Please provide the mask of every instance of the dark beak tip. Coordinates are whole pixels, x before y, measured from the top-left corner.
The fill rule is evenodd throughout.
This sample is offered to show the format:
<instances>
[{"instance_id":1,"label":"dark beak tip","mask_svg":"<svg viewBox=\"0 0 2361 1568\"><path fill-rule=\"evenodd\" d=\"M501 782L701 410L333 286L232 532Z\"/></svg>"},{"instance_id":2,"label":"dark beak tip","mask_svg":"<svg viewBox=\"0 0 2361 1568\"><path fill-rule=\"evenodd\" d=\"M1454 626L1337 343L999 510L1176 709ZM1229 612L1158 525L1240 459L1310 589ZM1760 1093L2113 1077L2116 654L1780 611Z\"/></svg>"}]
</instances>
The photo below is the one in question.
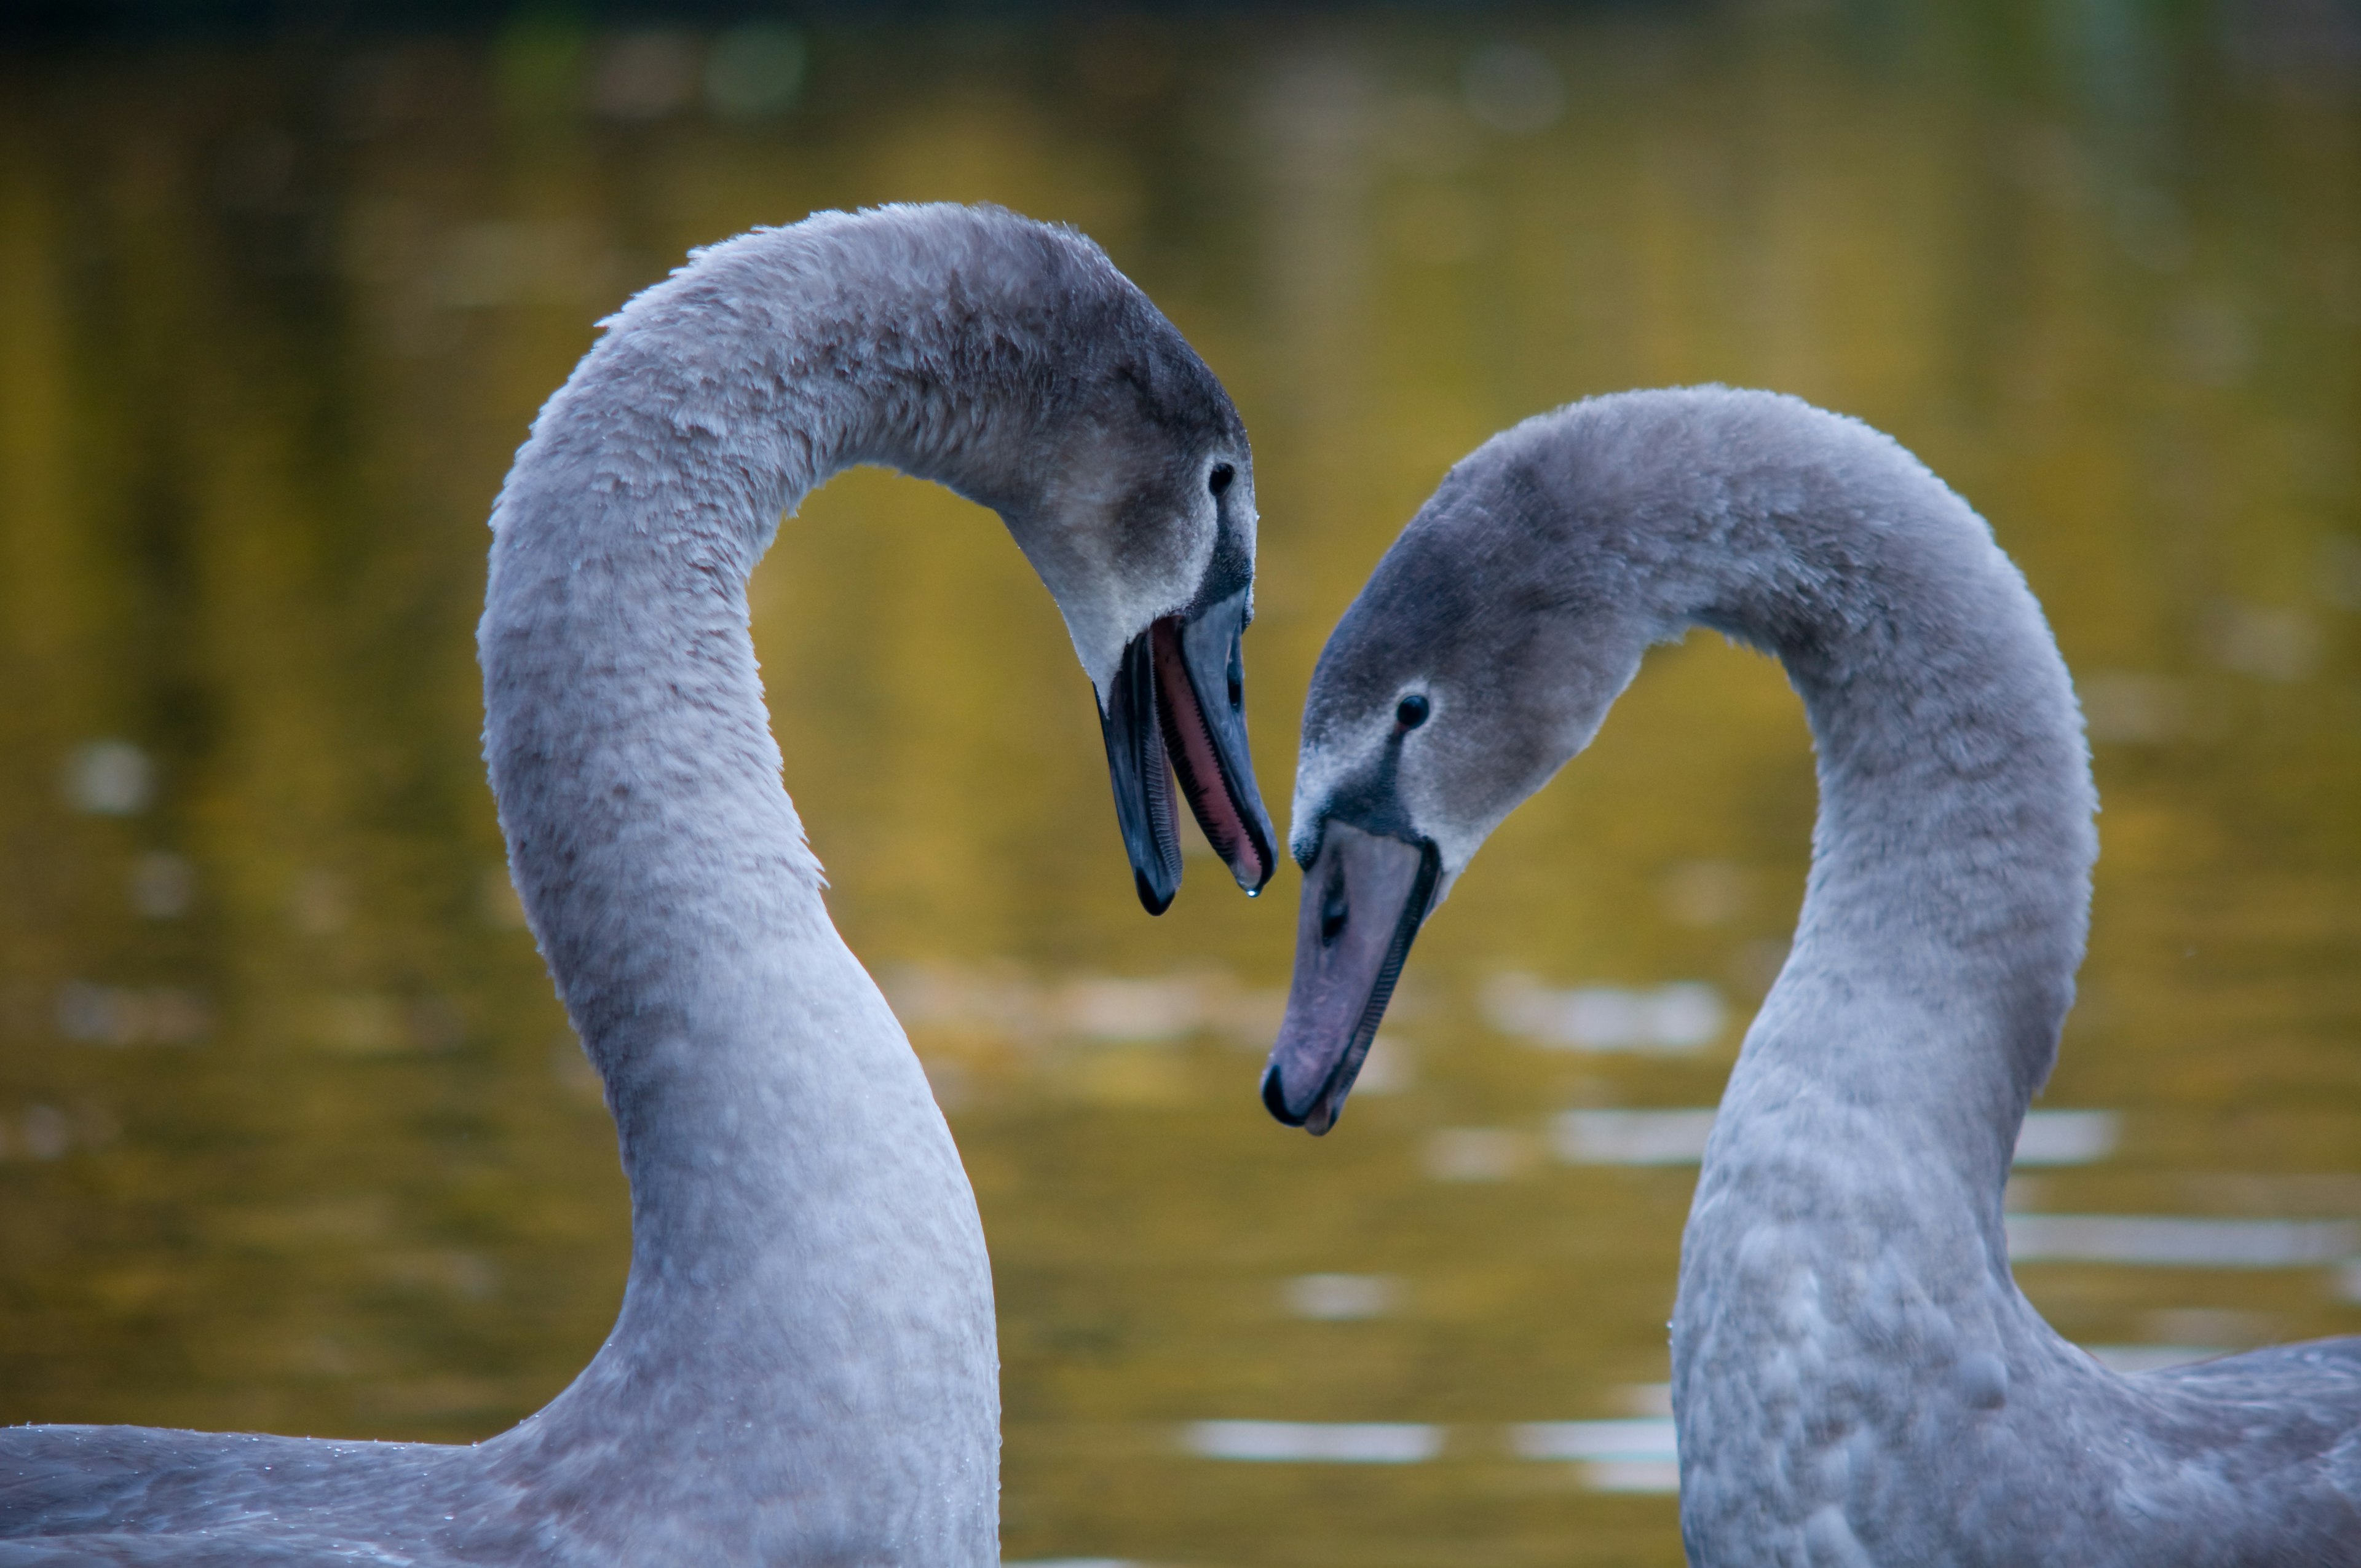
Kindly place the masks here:
<instances>
[{"instance_id":1,"label":"dark beak tip","mask_svg":"<svg viewBox=\"0 0 2361 1568\"><path fill-rule=\"evenodd\" d=\"M1145 871L1135 867L1135 883L1137 894L1143 907L1149 916L1157 916L1166 912L1173 899L1173 892L1159 892Z\"/></svg>"},{"instance_id":2,"label":"dark beak tip","mask_svg":"<svg viewBox=\"0 0 2361 1568\"><path fill-rule=\"evenodd\" d=\"M1298 1127L1306 1125L1306 1117L1293 1113L1287 1106L1281 1072L1275 1063L1267 1070L1262 1086L1262 1099L1270 1114L1284 1126Z\"/></svg>"}]
</instances>

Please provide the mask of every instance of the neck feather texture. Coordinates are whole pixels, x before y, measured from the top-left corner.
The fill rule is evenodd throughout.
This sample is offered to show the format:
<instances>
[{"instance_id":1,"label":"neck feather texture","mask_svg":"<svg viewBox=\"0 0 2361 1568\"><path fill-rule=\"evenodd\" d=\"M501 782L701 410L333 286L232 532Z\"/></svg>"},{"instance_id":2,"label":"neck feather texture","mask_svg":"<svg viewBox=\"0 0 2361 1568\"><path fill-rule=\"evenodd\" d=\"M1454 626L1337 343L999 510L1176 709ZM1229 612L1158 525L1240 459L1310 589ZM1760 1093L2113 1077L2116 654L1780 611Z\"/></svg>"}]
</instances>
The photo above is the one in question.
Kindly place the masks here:
<instances>
[{"instance_id":1,"label":"neck feather texture","mask_svg":"<svg viewBox=\"0 0 2361 1568\"><path fill-rule=\"evenodd\" d=\"M1651 640L1704 624L1778 656L1805 703L1815 741L1821 801L1809 882L1790 958L1750 1036L1725 1101L1725 1135L1758 1115L1814 1120L1816 1103L1868 1114L1974 1195L1998 1245L1998 1196L2025 1107L2048 1074L2085 936L2095 806L2080 718L2067 673L2036 600L1980 517L1903 448L1868 427L1783 397L1712 389L1609 399L1533 422L1532 438L1562 453L1577 526L1618 530L1606 575L1580 590L1605 596ZM1846 1168L1865 1183L1883 1179L1865 1162Z\"/></svg>"},{"instance_id":2,"label":"neck feather texture","mask_svg":"<svg viewBox=\"0 0 2361 1568\"><path fill-rule=\"evenodd\" d=\"M544 1456L610 1451L628 1496L675 1488L643 1520L745 1513L745 1551L857 1560L985 1561L994 1549L998 1411L990 1275L973 1201L950 1138L897 1024L827 918L818 871L780 776L748 628L745 581L785 510L840 466L880 461L989 499L1006 429L1027 413L994 367L1023 349L1007 305L966 293L966 264L998 246L1039 264L1045 231L1002 214L905 211L812 221L720 246L630 304L537 421L499 502L482 642L487 751L515 877L560 993L606 1086L634 1203L632 1265L615 1335L578 1382L516 1437Z\"/></svg>"}]
</instances>

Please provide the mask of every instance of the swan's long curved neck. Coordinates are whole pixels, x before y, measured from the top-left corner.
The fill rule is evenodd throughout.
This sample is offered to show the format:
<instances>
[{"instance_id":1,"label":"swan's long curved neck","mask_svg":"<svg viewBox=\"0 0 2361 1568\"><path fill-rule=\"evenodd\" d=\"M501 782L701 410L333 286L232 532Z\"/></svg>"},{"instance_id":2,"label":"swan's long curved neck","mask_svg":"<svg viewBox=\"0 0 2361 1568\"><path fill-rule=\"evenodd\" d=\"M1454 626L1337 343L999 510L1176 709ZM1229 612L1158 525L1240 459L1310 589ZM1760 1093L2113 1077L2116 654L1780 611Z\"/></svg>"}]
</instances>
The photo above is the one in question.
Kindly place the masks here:
<instances>
[{"instance_id":1,"label":"swan's long curved neck","mask_svg":"<svg viewBox=\"0 0 2361 1568\"><path fill-rule=\"evenodd\" d=\"M1806 705L1816 743L1820 801L1809 880L1789 959L1753 1033L1736 1088L1742 1100L1763 1077L1807 1080L1858 1105L1878 1105L1938 1161L1948 1154L1965 1189L1997 1196L2027 1102L2049 1074L2086 933L2093 806L2081 726L2065 671L2029 591L1960 502L1930 484L1923 514L1895 519L1861 575L1832 581L1812 623L1774 644Z\"/></svg>"},{"instance_id":2,"label":"swan's long curved neck","mask_svg":"<svg viewBox=\"0 0 2361 1568\"><path fill-rule=\"evenodd\" d=\"M783 788L748 627L745 583L784 510L847 461L869 456L921 467L923 457L879 449L880 395L854 400L824 384L820 356L858 353L842 321L786 307L756 308L709 277L638 300L543 411L499 501L481 646L486 673L487 755L521 893L560 991L607 1085L630 1157L638 1119L693 1063L671 1059L660 1040L723 998L751 992L782 946L807 946L822 911L818 869Z\"/></svg>"},{"instance_id":3,"label":"swan's long curved neck","mask_svg":"<svg viewBox=\"0 0 2361 1568\"><path fill-rule=\"evenodd\" d=\"M1723 1104L1733 1145L1747 1123L1844 1107L1904 1143L1998 1224L1997 1200L2024 1111L2048 1071L2085 936L2094 805L2081 724L2066 671L2031 592L1968 505L1894 444L1851 422L1786 404L1765 430L1761 408L1743 404L1730 429L1703 420L1677 426L1695 449L1657 453L1685 492L1643 576L1662 625L1705 623L1778 655L1806 704L1817 748L1820 803L1809 882L1789 960L1750 1035ZM1864 1183L1883 1179L1868 1159L1853 1165ZM1801 1127L1782 1124L1778 1141L1797 1147Z\"/></svg>"},{"instance_id":4,"label":"swan's long curved neck","mask_svg":"<svg viewBox=\"0 0 2361 1568\"><path fill-rule=\"evenodd\" d=\"M516 880L560 992L606 1087L633 1195L634 1255L622 1320L603 1361L668 1321L680 1288L736 1301L747 1320L709 1328L768 1337L795 1322L803 1294L862 1295L831 1269L902 1267L886 1251L944 1240L889 1234L899 1214L974 1215L954 1152L892 1015L827 918L818 869L781 780L748 627L745 583L784 510L842 465L873 460L989 495L996 419L1024 414L958 376L978 313L944 309L941 288L849 222L749 236L634 302L542 413L499 502L481 648L486 677L486 751Z\"/></svg>"}]
</instances>

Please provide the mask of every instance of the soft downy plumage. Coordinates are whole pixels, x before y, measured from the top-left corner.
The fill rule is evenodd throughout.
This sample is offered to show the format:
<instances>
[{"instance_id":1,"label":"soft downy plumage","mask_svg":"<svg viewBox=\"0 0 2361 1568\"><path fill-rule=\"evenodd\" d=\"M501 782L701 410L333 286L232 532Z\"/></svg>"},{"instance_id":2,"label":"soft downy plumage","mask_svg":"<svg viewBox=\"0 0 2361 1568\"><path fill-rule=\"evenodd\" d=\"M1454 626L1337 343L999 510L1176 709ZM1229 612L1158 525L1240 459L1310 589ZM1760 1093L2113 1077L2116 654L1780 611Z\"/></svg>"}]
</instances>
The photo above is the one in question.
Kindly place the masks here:
<instances>
[{"instance_id":1,"label":"soft downy plumage","mask_svg":"<svg viewBox=\"0 0 2361 1568\"><path fill-rule=\"evenodd\" d=\"M912 207L823 215L717 246L629 303L540 416L499 498L481 642L488 760L515 879L559 992L605 1086L632 1194L633 1251L620 1320L591 1365L542 1412L477 1446L346 1442L125 1428L44 1427L0 1431L0 1563L996 1563L998 1398L992 1280L975 1204L951 1138L900 1027L826 915L818 868L785 791L748 630L745 582L786 508L842 466L875 462L940 481L999 511L1057 599L1099 697L1122 819L1144 899L1159 908L1177 877L1168 748L1213 840L1249 886L1268 876L1269 839L1245 757L1235 648L1249 609L1255 518L1246 432L1218 382L1155 308L1084 238L992 209Z\"/></svg>"},{"instance_id":2,"label":"soft downy plumage","mask_svg":"<svg viewBox=\"0 0 2361 1568\"><path fill-rule=\"evenodd\" d=\"M1492 828L1588 743L1649 646L1708 626L1779 657L1805 704L1817 746L1820 802L1808 887L1789 958L1747 1036L1711 1134L1686 1234L1671 1346L1685 1542L1698 1565L2076 1563L2081 1568L2361 1563L2361 1340L2320 1341L2133 1376L2109 1372L2044 1323L2010 1275L2001 1201L2017 1131L2053 1060L2086 934L2096 803L2072 685L2037 602L1979 516L1897 444L1861 423L1772 394L1706 388L1601 397L1533 418L1495 437L1457 466L1387 554L1325 646L1307 703L1291 844L1306 871L1294 987L1263 1091L1275 1115L1322 1133L1334 1123L1417 929Z\"/></svg>"}]
</instances>

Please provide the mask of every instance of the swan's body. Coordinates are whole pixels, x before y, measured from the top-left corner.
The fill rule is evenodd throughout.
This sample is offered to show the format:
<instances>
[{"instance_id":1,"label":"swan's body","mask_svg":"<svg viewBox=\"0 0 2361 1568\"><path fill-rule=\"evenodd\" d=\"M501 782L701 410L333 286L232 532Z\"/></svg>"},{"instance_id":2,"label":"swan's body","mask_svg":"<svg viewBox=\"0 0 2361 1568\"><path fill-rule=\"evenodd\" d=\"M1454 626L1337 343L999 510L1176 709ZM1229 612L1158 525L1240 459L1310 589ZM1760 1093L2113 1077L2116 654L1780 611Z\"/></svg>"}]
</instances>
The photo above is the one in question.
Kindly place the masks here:
<instances>
[{"instance_id":1,"label":"swan's body","mask_svg":"<svg viewBox=\"0 0 2361 1568\"><path fill-rule=\"evenodd\" d=\"M2024 1111L2049 1071L2085 938L2095 806L2080 717L2065 668L2031 593L1971 509L1894 443L1861 424L1772 395L1709 389L1603 398L1526 421L1463 461L1391 550L1323 652L1307 707L1293 847L1308 868L1295 990L1265 1095L1284 1120L1332 1124L1416 924L1499 820L1587 743L1649 646L1704 624L1780 657L1810 715L1822 796L1812 872L1791 956L1748 1035L1711 1135L1686 1234L1671 1344L1685 1543L1698 1565L2361 1565L2361 1340L2322 1341L2136 1376L2113 1374L2053 1332L2016 1288L2007 1261L2001 1196Z\"/></svg>"},{"instance_id":2,"label":"swan's body","mask_svg":"<svg viewBox=\"0 0 2361 1568\"><path fill-rule=\"evenodd\" d=\"M1177 648L1206 598L1241 595L1254 535L1245 433L1218 384L1165 321L1087 240L996 211L908 207L818 218L720 245L629 305L537 421L498 502L485 620L486 750L515 877L561 994L606 1087L633 1198L633 1251L620 1321L591 1365L544 1410L486 1443L462 1448L109 1428L21 1428L0 1431L0 1562L708 1564L996 1564L998 1400L993 1291L978 1212L948 1129L887 1004L830 924L768 726L748 630L744 583L786 507L842 466L875 461L940 480L999 510L1055 593L1106 708L1128 649L1168 622ZM1163 763L1155 714L1132 750Z\"/></svg>"}]
</instances>

